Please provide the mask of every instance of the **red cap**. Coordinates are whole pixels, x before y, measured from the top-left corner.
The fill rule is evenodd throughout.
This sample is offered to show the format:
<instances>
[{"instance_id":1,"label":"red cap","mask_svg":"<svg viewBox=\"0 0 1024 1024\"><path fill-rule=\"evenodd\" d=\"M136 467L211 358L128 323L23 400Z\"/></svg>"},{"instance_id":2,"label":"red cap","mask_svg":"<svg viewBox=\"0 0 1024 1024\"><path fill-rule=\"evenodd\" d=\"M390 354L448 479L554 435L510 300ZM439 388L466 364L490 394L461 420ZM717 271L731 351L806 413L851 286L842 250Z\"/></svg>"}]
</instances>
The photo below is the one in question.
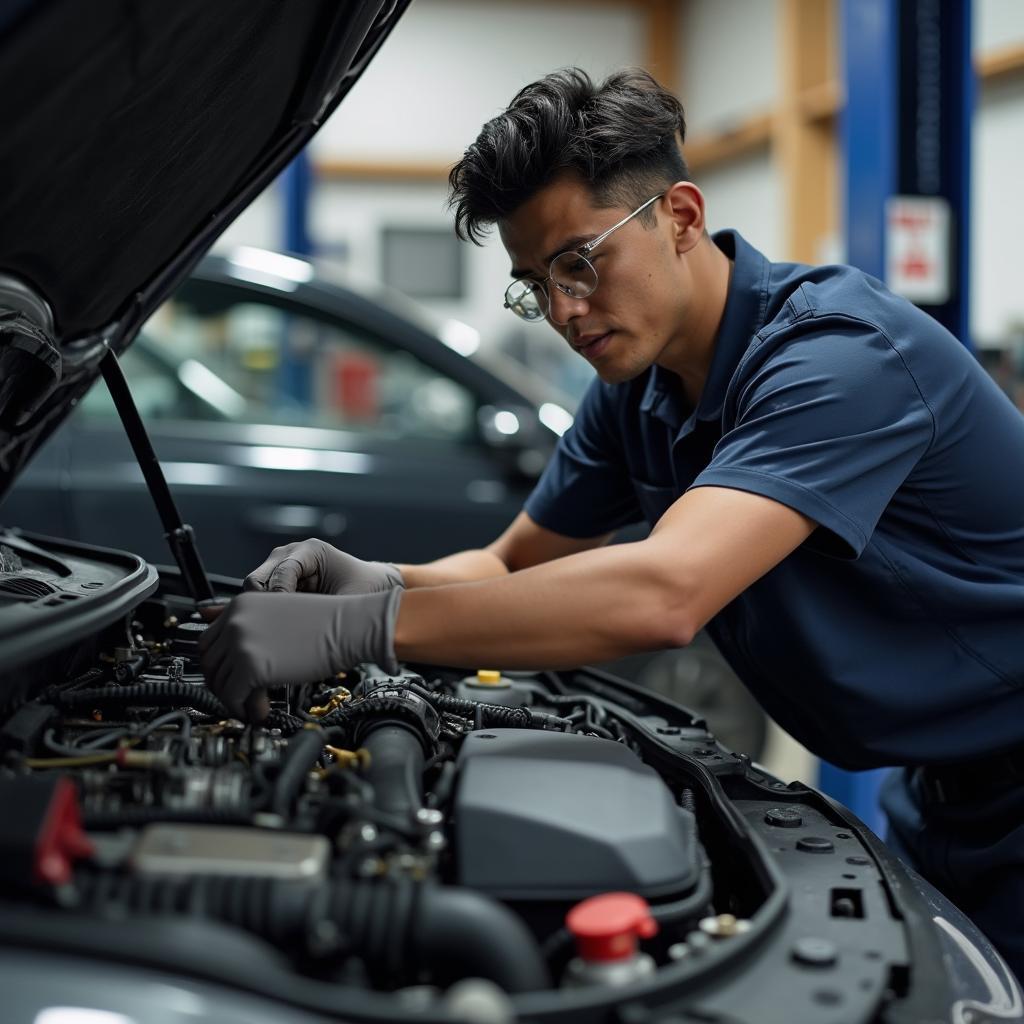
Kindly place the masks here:
<instances>
[{"instance_id":1,"label":"red cap","mask_svg":"<svg viewBox=\"0 0 1024 1024\"><path fill-rule=\"evenodd\" d=\"M651 915L647 901L633 893L619 892L603 894L589 898L576 905L566 916L566 925L576 940L579 956L586 961L616 961L630 958L636 954L638 938L650 938L658 932L658 925Z\"/></svg>"},{"instance_id":2,"label":"red cap","mask_svg":"<svg viewBox=\"0 0 1024 1024\"><path fill-rule=\"evenodd\" d=\"M34 881L58 885L68 882L71 877L72 861L93 855L94 847L82 827L75 786L70 779L62 778L57 782L44 820L37 836L34 854Z\"/></svg>"}]
</instances>

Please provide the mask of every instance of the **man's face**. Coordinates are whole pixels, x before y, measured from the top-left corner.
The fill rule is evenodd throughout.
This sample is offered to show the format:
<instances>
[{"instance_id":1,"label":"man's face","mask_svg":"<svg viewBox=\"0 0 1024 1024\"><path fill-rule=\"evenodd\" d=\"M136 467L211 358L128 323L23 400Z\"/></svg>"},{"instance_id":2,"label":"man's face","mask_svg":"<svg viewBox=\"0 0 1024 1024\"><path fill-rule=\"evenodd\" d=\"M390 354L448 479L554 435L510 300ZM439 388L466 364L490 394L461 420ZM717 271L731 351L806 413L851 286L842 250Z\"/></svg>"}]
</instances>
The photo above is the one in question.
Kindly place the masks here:
<instances>
[{"instance_id":1,"label":"man's face","mask_svg":"<svg viewBox=\"0 0 1024 1024\"><path fill-rule=\"evenodd\" d=\"M545 286L549 299L548 323L581 355L589 361L604 382L616 383L632 379L658 361L669 345L676 342L686 321L685 275L673 242L671 225L662 214L660 200L650 207L659 217L653 230L634 218L601 243L589 258L599 276L596 290L587 298L571 298L548 282ZM544 281L552 258L563 251L571 250L598 236L632 211L628 209L602 209L594 206L588 188L576 179L563 176L542 189L499 224L499 233L512 262L512 277Z\"/></svg>"}]
</instances>

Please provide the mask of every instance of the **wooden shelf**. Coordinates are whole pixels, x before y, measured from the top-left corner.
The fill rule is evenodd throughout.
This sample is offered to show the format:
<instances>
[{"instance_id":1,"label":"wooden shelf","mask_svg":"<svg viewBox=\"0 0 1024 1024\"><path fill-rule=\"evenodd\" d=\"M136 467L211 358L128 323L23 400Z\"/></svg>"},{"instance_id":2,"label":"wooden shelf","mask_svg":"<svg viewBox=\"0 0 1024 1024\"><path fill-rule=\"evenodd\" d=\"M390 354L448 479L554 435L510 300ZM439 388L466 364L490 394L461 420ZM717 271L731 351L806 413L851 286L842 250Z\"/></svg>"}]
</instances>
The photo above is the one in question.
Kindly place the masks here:
<instances>
[{"instance_id":1,"label":"wooden shelf","mask_svg":"<svg viewBox=\"0 0 1024 1024\"><path fill-rule=\"evenodd\" d=\"M840 83L834 79L815 86L804 88L797 97L798 108L802 117L811 122L822 122L827 121L835 117L843 107L844 99Z\"/></svg>"},{"instance_id":2,"label":"wooden shelf","mask_svg":"<svg viewBox=\"0 0 1024 1024\"><path fill-rule=\"evenodd\" d=\"M991 51L979 57L976 63L976 69L979 77L983 82L988 83L999 81L1024 74L1024 43Z\"/></svg>"},{"instance_id":3,"label":"wooden shelf","mask_svg":"<svg viewBox=\"0 0 1024 1024\"><path fill-rule=\"evenodd\" d=\"M773 114L767 113L753 116L731 129L710 134L695 136L684 144L683 151L691 170L701 170L756 153L770 144L773 132Z\"/></svg>"},{"instance_id":4,"label":"wooden shelf","mask_svg":"<svg viewBox=\"0 0 1024 1024\"><path fill-rule=\"evenodd\" d=\"M683 147L690 169L701 171L755 154L772 145L777 115L774 110L750 116L732 128L693 136ZM392 182L444 182L455 161L366 161L329 159L315 162L317 176L325 180ZM810 124L825 125L841 112L845 101L840 81L831 80L802 88L796 98L800 117ZM672 23L672 7L663 0L632 0L635 6L646 8L651 14L651 31L648 43L651 63L671 79L672 75L666 42L673 36L665 28ZM1024 76L1024 43L989 51L976 60L976 70L980 81L986 84ZM630 0L611 0L627 7Z\"/></svg>"},{"instance_id":5,"label":"wooden shelf","mask_svg":"<svg viewBox=\"0 0 1024 1024\"><path fill-rule=\"evenodd\" d=\"M444 182L456 160L448 161L368 161L327 159L314 161L315 174L323 180L354 180L378 182Z\"/></svg>"}]
</instances>

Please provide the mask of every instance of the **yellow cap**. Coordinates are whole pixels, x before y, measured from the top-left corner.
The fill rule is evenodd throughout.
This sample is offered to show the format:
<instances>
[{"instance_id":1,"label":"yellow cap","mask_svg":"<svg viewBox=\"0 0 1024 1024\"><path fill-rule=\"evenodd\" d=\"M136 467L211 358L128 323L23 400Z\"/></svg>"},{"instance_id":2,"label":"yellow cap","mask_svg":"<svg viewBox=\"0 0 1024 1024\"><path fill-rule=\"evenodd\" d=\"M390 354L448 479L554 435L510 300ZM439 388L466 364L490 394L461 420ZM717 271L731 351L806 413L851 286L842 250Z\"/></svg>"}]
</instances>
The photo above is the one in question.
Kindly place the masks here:
<instances>
[{"instance_id":1,"label":"yellow cap","mask_svg":"<svg viewBox=\"0 0 1024 1024\"><path fill-rule=\"evenodd\" d=\"M477 673L477 681L481 684L493 685L500 683L501 679L500 671L496 670L479 669Z\"/></svg>"}]
</instances>

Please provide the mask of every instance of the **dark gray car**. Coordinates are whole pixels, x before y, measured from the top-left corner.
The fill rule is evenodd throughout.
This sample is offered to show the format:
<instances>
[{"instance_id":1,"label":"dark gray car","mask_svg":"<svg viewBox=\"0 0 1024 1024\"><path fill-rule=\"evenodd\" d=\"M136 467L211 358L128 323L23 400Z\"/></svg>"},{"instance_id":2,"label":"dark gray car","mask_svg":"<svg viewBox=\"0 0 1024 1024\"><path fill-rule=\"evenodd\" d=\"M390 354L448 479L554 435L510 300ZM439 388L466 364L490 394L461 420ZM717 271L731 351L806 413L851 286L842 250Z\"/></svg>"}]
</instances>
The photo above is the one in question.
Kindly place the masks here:
<instances>
[{"instance_id":1,"label":"dark gray car","mask_svg":"<svg viewBox=\"0 0 1024 1024\"><path fill-rule=\"evenodd\" d=\"M133 393L184 517L195 529L208 570L241 576L259 564L274 545L315 534L361 557L419 561L493 540L517 512L555 442L571 421L567 400L507 363L494 370L467 356L479 341L470 327L452 321L431 323L395 298L353 290L315 275L310 263L280 254L247 248L229 257L206 257L174 297L157 312L123 360ZM23 474L0 508L4 522L31 522L41 531L127 547L156 562L169 560L152 502L107 390L95 387Z\"/></svg>"}]
</instances>

